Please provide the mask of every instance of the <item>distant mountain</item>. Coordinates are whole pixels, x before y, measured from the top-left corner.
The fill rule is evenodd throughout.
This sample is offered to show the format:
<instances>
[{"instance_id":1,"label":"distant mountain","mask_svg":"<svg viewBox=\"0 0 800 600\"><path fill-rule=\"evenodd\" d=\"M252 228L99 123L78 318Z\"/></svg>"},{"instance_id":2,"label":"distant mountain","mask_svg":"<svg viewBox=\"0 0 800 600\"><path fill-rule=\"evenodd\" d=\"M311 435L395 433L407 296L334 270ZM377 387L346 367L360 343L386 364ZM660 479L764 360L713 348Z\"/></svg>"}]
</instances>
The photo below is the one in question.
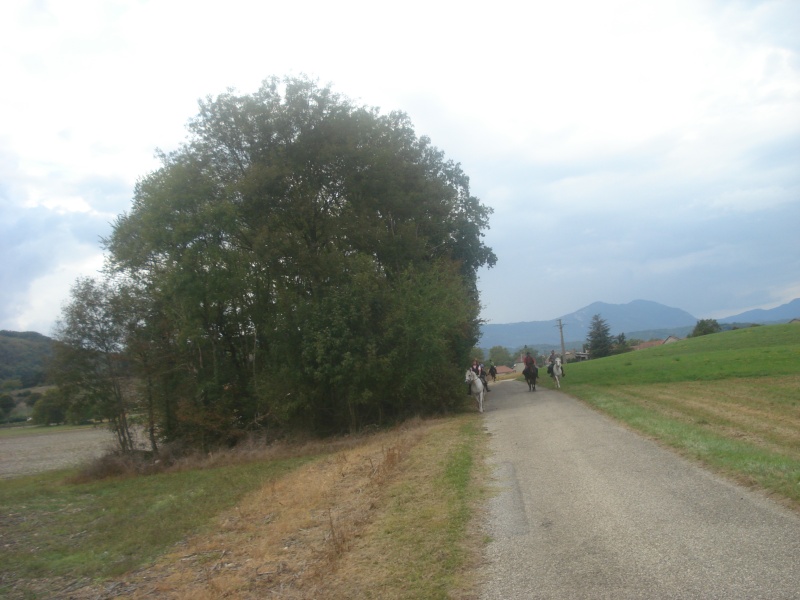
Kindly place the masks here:
<instances>
[{"instance_id":1,"label":"distant mountain","mask_svg":"<svg viewBox=\"0 0 800 600\"><path fill-rule=\"evenodd\" d=\"M598 314L608 323L612 335L649 330L668 330L667 336L673 329L693 327L698 319L685 311L650 301L636 300L625 305L596 302L579 310L561 317L565 342L568 347L581 347L587 336L593 315ZM484 349L499 345L515 350L524 346L538 346L543 345L560 346L560 335L556 320L504 324L486 324L481 327L482 335L478 345Z\"/></svg>"},{"instance_id":2,"label":"distant mountain","mask_svg":"<svg viewBox=\"0 0 800 600\"><path fill-rule=\"evenodd\" d=\"M754 323L763 324L773 322L788 321L795 318L800 318L800 297L785 304L768 310L758 309L747 311L740 314L718 319L718 323Z\"/></svg>"},{"instance_id":3,"label":"distant mountain","mask_svg":"<svg viewBox=\"0 0 800 600\"><path fill-rule=\"evenodd\" d=\"M629 338L644 339L665 338L670 335L685 337L692 331L698 320L688 312L650 301L636 300L626 304L612 304L597 302L561 317L566 348L581 348L587 337L593 315L598 314L609 324L612 336L623 333ZM526 345L532 348L560 347L560 337L556 320L500 324L486 324L481 327L482 334L478 343L481 348L488 349L494 346L503 346L513 351ZM721 324L761 324L785 321L800 317L800 298L781 306L768 310L754 310L717 320Z\"/></svg>"}]
</instances>

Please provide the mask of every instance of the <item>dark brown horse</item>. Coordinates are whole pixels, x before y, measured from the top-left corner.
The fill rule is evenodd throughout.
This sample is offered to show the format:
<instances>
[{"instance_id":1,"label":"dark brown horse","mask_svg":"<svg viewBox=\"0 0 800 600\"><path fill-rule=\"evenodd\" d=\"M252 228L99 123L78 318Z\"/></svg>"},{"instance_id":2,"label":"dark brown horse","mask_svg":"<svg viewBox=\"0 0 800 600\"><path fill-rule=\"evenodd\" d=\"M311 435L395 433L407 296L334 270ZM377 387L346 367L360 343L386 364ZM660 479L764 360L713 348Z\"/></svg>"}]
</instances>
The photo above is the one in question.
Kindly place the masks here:
<instances>
[{"instance_id":1,"label":"dark brown horse","mask_svg":"<svg viewBox=\"0 0 800 600\"><path fill-rule=\"evenodd\" d=\"M536 381L538 377L538 369L534 363L525 367L523 371L523 375L529 387L529 391L536 391Z\"/></svg>"}]
</instances>

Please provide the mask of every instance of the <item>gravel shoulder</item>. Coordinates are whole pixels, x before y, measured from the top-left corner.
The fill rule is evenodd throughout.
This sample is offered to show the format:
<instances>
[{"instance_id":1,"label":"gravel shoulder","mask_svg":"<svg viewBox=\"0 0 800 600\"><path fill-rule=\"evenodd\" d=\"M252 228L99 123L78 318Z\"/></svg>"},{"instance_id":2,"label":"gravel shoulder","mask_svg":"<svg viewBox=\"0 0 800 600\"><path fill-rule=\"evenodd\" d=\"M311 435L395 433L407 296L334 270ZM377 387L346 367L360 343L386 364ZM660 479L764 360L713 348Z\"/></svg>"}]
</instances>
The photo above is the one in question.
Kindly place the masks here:
<instances>
[{"instance_id":1,"label":"gravel shoulder","mask_svg":"<svg viewBox=\"0 0 800 600\"><path fill-rule=\"evenodd\" d=\"M779 599L800 598L800 516L759 494L716 476L624 428L565 394L547 389L529 393L525 384L512 381L493 387L484 424L491 437L491 467L498 493L489 504L487 532L492 540L487 549L481 600L585 598L643 599L668 598L764 598Z\"/></svg>"},{"instance_id":2,"label":"gravel shoulder","mask_svg":"<svg viewBox=\"0 0 800 600\"><path fill-rule=\"evenodd\" d=\"M73 467L87 461L100 456L114 444L113 434L104 426L95 428L60 430L56 428L51 431L44 432L39 428L31 428L30 433L0 438L0 479L4 479L56 469Z\"/></svg>"}]
</instances>

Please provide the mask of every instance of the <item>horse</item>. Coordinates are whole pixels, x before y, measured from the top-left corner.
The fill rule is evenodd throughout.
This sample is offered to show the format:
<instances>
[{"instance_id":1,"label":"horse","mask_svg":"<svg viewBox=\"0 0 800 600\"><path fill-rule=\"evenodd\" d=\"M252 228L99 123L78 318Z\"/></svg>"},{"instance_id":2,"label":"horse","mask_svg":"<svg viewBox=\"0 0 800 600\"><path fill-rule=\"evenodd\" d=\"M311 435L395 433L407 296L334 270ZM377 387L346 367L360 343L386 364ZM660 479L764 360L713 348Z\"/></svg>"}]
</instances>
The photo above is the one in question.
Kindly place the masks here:
<instances>
[{"instance_id":1,"label":"horse","mask_svg":"<svg viewBox=\"0 0 800 600\"><path fill-rule=\"evenodd\" d=\"M496 382L497 368L493 365L492 365L489 370L489 374L491 377L493 382Z\"/></svg>"},{"instance_id":2,"label":"horse","mask_svg":"<svg viewBox=\"0 0 800 600\"><path fill-rule=\"evenodd\" d=\"M485 394L484 386L481 380L475 372L470 369L468 369L465 376L465 383L470 384L470 393L475 399L478 405L479 412L483 413L483 405Z\"/></svg>"},{"instance_id":3,"label":"horse","mask_svg":"<svg viewBox=\"0 0 800 600\"><path fill-rule=\"evenodd\" d=\"M538 377L538 369L535 365L531 365L525 367L522 373L529 387L529 391L536 391L536 381Z\"/></svg>"},{"instance_id":4,"label":"horse","mask_svg":"<svg viewBox=\"0 0 800 600\"><path fill-rule=\"evenodd\" d=\"M560 389L560 380L564 374L560 358L556 358L552 366L551 375L555 382L557 388Z\"/></svg>"}]
</instances>

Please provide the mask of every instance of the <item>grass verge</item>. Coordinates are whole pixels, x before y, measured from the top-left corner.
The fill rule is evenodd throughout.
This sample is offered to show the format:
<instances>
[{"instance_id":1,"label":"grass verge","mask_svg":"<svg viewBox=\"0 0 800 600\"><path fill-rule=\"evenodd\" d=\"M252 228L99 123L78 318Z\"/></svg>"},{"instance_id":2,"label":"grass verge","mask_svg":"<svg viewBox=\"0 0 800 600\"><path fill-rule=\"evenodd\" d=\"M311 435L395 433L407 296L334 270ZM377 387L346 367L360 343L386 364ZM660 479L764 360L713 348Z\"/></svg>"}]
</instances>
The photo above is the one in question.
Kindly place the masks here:
<instances>
[{"instance_id":1,"label":"grass verge","mask_svg":"<svg viewBox=\"0 0 800 600\"><path fill-rule=\"evenodd\" d=\"M470 573L480 554L483 537L470 529L473 505L482 495L482 454L486 448L477 414L470 414L448 419L412 422L394 430L365 436L300 457L267 459L244 464L82 484L67 483L65 471L5 481L0 496L5 519L0 523L2 572L0 595L11 598L50 597L68 594L69 598L261 598L279 594L285 598L429 598L468 597L473 583Z\"/></svg>"},{"instance_id":2,"label":"grass verge","mask_svg":"<svg viewBox=\"0 0 800 600\"><path fill-rule=\"evenodd\" d=\"M484 499L483 460L487 447L480 420L472 416L444 421L413 450L401 477L387 487L381 509L358 544L342 564L336 576L343 592L331 598L396 599L437 599L470 597L475 588L474 570L482 550L483 538L471 520L477 503Z\"/></svg>"},{"instance_id":3,"label":"grass verge","mask_svg":"<svg viewBox=\"0 0 800 600\"><path fill-rule=\"evenodd\" d=\"M71 472L62 471L4 481L0 493L4 519L0 523L2 576L0 580L0 596L15 581L55 577L102 579L118 575L152 560L191 531L202 531L219 512L231 507L245 494L297 467L309 459L292 458L218 468L81 484L64 483Z\"/></svg>"}]
</instances>

